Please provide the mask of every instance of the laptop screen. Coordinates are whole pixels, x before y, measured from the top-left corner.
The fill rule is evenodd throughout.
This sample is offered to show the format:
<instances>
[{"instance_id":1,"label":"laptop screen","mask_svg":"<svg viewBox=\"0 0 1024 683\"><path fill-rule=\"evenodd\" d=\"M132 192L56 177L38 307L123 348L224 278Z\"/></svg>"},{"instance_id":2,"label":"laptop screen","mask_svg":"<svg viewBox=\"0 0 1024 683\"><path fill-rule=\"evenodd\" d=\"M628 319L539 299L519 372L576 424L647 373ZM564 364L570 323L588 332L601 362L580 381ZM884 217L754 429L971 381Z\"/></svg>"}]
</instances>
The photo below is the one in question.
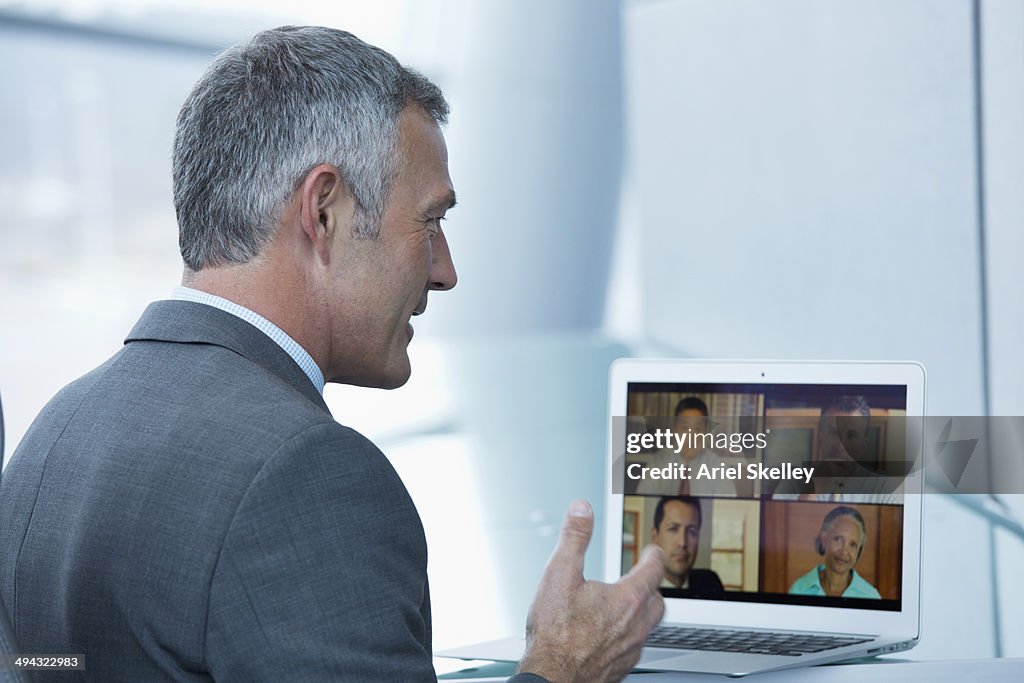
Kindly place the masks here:
<instances>
[{"instance_id":1,"label":"laptop screen","mask_svg":"<svg viewBox=\"0 0 1024 683\"><path fill-rule=\"evenodd\" d=\"M902 610L903 576L904 501L899 474L905 465L907 386L897 385L652 383L628 382L625 411L628 448L620 464L623 484L622 573L628 572L647 543L659 544L666 559L662 590L665 597L895 611Z\"/></svg>"}]
</instances>

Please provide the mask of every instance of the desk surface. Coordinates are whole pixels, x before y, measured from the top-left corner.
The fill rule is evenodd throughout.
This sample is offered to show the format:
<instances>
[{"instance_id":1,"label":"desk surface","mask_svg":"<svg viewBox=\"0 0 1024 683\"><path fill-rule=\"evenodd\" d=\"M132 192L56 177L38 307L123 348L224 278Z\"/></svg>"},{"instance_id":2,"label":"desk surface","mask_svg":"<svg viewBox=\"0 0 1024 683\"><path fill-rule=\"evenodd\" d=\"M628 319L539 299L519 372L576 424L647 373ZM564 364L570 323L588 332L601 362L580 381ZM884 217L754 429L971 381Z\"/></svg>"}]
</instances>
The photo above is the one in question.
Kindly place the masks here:
<instances>
[{"instance_id":1,"label":"desk surface","mask_svg":"<svg viewBox=\"0 0 1024 683\"><path fill-rule=\"evenodd\" d=\"M697 674L634 674L626 678L629 683L714 682L720 683L727 680L757 683L862 683L866 680L874 681L937 682L960 683L964 681L994 683L1020 683L1024 678L1024 659L1000 659L944 661L899 661L879 659L862 663L809 667L764 673L739 679L731 679L721 676Z\"/></svg>"},{"instance_id":2,"label":"desk surface","mask_svg":"<svg viewBox=\"0 0 1024 683\"><path fill-rule=\"evenodd\" d=\"M736 678L715 675L674 673L635 673L625 679L627 683L722 683L726 681L748 681L752 683L862 683L866 680L885 681L944 683L960 683L964 681L987 683L1020 683L1024 678L1024 659L1014 658L977 660L929 661L913 661L880 658L853 664L829 665L786 670ZM473 678L453 678L447 675L441 680L455 680L464 683L497 683L505 680L505 676L493 677L498 671L491 672L484 667L466 673ZM478 677L486 672L491 677Z\"/></svg>"}]
</instances>

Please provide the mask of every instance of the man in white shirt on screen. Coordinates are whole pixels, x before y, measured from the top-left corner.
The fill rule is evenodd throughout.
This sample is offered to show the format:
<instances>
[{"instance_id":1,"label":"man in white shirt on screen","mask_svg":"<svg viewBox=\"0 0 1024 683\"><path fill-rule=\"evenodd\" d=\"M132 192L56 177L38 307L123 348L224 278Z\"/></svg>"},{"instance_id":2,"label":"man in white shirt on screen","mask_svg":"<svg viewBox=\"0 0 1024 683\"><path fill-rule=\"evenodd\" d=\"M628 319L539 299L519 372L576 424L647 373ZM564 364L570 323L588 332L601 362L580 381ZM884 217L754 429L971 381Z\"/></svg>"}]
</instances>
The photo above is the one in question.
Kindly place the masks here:
<instances>
[{"instance_id":1,"label":"man in white shirt on screen","mask_svg":"<svg viewBox=\"0 0 1024 683\"><path fill-rule=\"evenodd\" d=\"M642 495L662 495L726 496L735 497L737 493L734 482L730 479L695 477L704 464L710 472L718 470L727 462L712 450L695 443L689 438L677 452L672 448L661 449L652 454L646 464L652 468L665 468L673 464L684 465L690 475L688 479L661 479L645 478L639 481L635 493ZM708 406L702 399L691 396L678 401L675 411L674 431L679 435L692 434L702 434L707 432Z\"/></svg>"}]
</instances>

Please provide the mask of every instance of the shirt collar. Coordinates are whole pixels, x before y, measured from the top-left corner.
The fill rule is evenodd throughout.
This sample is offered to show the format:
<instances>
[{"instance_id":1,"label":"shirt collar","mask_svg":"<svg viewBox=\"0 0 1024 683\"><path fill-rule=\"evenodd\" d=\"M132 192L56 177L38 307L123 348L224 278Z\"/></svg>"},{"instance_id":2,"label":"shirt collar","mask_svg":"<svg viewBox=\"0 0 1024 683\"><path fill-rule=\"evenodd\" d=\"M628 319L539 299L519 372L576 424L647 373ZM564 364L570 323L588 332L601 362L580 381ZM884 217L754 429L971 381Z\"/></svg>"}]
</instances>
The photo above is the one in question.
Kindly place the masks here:
<instances>
[{"instance_id":1,"label":"shirt collar","mask_svg":"<svg viewBox=\"0 0 1024 683\"><path fill-rule=\"evenodd\" d=\"M170 299L188 301L208 305L232 314L256 327L282 348L299 366L310 380L319 393L323 393L325 382L323 374L307 351L286 333L273 323L252 310L221 297L198 290L178 285L171 293Z\"/></svg>"}]
</instances>

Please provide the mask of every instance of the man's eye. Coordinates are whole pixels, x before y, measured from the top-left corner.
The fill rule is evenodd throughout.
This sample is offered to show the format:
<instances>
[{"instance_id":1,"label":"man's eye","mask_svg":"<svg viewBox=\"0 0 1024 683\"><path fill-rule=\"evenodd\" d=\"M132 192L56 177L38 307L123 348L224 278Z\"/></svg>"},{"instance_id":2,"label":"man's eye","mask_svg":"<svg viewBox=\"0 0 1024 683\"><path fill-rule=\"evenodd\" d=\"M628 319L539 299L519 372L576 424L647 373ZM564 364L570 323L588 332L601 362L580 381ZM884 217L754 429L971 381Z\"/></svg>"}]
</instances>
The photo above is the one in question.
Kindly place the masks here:
<instances>
[{"instance_id":1,"label":"man's eye","mask_svg":"<svg viewBox=\"0 0 1024 683\"><path fill-rule=\"evenodd\" d=\"M447 219L443 216L428 219L428 230L430 238L434 237L441 228L441 222Z\"/></svg>"}]
</instances>

